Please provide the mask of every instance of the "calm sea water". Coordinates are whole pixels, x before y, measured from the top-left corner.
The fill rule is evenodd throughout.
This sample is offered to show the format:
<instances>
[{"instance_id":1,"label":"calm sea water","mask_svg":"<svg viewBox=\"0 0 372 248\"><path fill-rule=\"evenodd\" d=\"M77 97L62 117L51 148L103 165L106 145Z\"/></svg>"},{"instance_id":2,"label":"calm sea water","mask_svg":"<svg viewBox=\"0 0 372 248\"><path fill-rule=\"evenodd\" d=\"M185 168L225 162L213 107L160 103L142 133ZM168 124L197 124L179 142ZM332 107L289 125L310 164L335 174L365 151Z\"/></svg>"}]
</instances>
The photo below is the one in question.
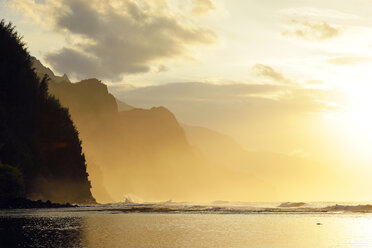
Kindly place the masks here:
<instances>
[{"instance_id":1,"label":"calm sea water","mask_svg":"<svg viewBox=\"0 0 372 248\"><path fill-rule=\"evenodd\" d=\"M190 247L197 248L201 247L220 248L234 247L271 248L320 248L343 247L347 248L360 247L372 247L372 213L343 213L285 212L275 213L271 212L251 213L220 213L208 212L184 213L180 211L176 213L161 213L157 212L127 213L115 210L97 211L92 207L79 209L57 209L0 211L0 247L136 247L143 248L153 247L159 248Z\"/></svg>"}]
</instances>

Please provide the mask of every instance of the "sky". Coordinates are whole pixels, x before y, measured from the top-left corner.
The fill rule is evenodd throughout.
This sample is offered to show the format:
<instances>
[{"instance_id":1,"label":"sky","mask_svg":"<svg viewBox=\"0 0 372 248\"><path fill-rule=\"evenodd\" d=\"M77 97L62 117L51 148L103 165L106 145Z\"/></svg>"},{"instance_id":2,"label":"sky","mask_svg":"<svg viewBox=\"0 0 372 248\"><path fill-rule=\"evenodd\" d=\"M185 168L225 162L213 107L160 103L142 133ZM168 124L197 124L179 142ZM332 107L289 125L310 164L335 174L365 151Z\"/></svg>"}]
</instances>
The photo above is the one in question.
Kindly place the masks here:
<instances>
[{"instance_id":1,"label":"sky","mask_svg":"<svg viewBox=\"0 0 372 248\"><path fill-rule=\"evenodd\" d=\"M66 73L74 81L95 77L107 84L111 93L121 100L137 107L148 108L161 105L170 109L181 123L207 127L230 135L248 150L277 152L316 160L334 167L369 169L371 165L372 132L371 101L372 56L372 2L365 0L348 1L344 0L258 0L111 0L107 1L65 0L0 0L0 15L7 21L12 21L23 36L31 53L59 74Z\"/></svg>"}]
</instances>

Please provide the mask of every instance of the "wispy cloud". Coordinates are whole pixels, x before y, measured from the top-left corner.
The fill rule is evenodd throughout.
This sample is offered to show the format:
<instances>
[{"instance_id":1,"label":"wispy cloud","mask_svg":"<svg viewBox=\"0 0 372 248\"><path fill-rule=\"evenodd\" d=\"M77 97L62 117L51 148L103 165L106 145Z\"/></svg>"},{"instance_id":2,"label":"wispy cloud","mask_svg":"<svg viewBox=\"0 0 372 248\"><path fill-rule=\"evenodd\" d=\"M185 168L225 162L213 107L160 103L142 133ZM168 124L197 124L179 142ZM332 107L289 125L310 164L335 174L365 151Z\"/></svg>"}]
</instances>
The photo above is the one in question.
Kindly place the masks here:
<instances>
[{"instance_id":1,"label":"wispy cloud","mask_svg":"<svg viewBox=\"0 0 372 248\"><path fill-rule=\"evenodd\" d=\"M192 2L192 13L198 15L202 15L207 13L215 9L215 7L212 1L210 0L191 0Z\"/></svg>"},{"instance_id":2,"label":"wispy cloud","mask_svg":"<svg viewBox=\"0 0 372 248\"><path fill-rule=\"evenodd\" d=\"M134 87L121 92L112 87L111 89L120 99L129 103L135 106L145 107L163 105L173 110L182 117L182 113L192 110L195 115L199 115L199 111L209 110L217 115L222 115L232 112L239 112L243 115L252 112L260 111L262 115L276 111L285 113L292 112L304 113L311 112L321 112L333 109L337 105L333 104L337 99L334 92L327 90L306 88L306 89L291 85L285 85L244 83L226 84L216 84L193 82L188 83L175 83L142 87Z\"/></svg>"},{"instance_id":3,"label":"wispy cloud","mask_svg":"<svg viewBox=\"0 0 372 248\"><path fill-rule=\"evenodd\" d=\"M282 32L282 35L287 36L293 36L305 39L314 40L324 40L336 37L340 34L340 29L335 26L331 25L324 21L322 22L314 22L302 21L294 19L290 21L291 25L289 29Z\"/></svg>"},{"instance_id":4,"label":"wispy cloud","mask_svg":"<svg viewBox=\"0 0 372 248\"><path fill-rule=\"evenodd\" d=\"M247 84L243 83L223 84L202 83L196 82L186 82L184 83L174 83L134 88L123 92L126 97L142 97L146 95L148 100L165 99L177 101L205 101L203 102L224 101L228 99L230 101L239 101L245 98L260 95L276 93L286 90L287 87L271 84Z\"/></svg>"},{"instance_id":5,"label":"wispy cloud","mask_svg":"<svg viewBox=\"0 0 372 248\"><path fill-rule=\"evenodd\" d=\"M324 18L331 19L337 19L352 20L356 20L360 19L360 17L356 15L339 11L338 10L330 9L321 9L313 7L307 6L308 7L291 8L279 10L279 14L284 15L288 17L303 17L307 18L326 19Z\"/></svg>"},{"instance_id":6,"label":"wispy cloud","mask_svg":"<svg viewBox=\"0 0 372 248\"><path fill-rule=\"evenodd\" d=\"M372 62L372 57L370 56L338 56L340 57L329 58L327 62L334 65L345 66L353 66L361 64L370 63Z\"/></svg>"},{"instance_id":7,"label":"wispy cloud","mask_svg":"<svg viewBox=\"0 0 372 248\"><path fill-rule=\"evenodd\" d=\"M291 84L292 82L291 80L287 78L281 73L275 70L271 67L267 65L259 64L257 64L252 67L252 68L255 73L257 76L266 78L270 80L275 83L280 83Z\"/></svg>"}]
</instances>

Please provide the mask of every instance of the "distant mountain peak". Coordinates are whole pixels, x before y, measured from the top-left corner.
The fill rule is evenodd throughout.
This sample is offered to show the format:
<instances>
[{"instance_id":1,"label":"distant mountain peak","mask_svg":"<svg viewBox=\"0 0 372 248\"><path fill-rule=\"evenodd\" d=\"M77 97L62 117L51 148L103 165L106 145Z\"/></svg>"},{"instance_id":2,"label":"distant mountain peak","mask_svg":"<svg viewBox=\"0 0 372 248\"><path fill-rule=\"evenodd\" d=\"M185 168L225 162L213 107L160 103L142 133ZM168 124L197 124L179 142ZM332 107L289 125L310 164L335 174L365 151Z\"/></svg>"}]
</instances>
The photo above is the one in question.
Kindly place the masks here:
<instances>
[{"instance_id":1,"label":"distant mountain peak","mask_svg":"<svg viewBox=\"0 0 372 248\"><path fill-rule=\"evenodd\" d=\"M118 106L118 110L119 112L124 111L129 111L135 108L136 107L134 107L130 105L115 98L116 102Z\"/></svg>"},{"instance_id":2,"label":"distant mountain peak","mask_svg":"<svg viewBox=\"0 0 372 248\"><path fill-rule=\"evenodd\" d=\"M56 76L52 70L48 67L44 66L36 57L31 57L32 59L33 68L34 68L37 75L41 78L43 78L45 74L47 74L51 80L58 83L61 82L71 82L66 74L64 74L61 76Z\"/></svg>"},{"instance_id":3,"label":"distant mountain peak","mask_svg":"<svg viewBox=\"0 0 372 248\"><path fill-rule=\"evenodd\" d=\"M67 75L67 74L62 74L64 75L60 78L64 80L63 81L71 82L70 81Z\"/></svg>"}]
</instances>

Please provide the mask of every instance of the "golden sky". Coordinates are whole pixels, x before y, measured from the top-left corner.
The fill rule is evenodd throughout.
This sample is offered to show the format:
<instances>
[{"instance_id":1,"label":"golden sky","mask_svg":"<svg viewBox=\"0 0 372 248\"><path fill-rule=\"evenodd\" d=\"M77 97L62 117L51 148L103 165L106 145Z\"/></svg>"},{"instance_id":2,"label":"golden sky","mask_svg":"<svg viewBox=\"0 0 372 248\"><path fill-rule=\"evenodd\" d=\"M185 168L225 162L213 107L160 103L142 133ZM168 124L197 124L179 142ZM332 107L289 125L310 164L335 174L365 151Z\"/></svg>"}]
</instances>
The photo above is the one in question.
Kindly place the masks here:
<instances>
[{"instance_id":1,"label":"golden sky","mask_svg":"<svg viewBox=\"0 0 372 248\"><path fill-rule=\"evenodd\" d=\"M59 74L66 73L74 80L96 77L108 84L111 92L123 101L138 107L165 106L174 112L180 122L212 128L232 136L248 150L278 152L316 160L335 168L370 170L372 155L371 81L372 77L372 2L367 0L348 1L344 0L193 0L187 1L165 0L112 0L108 1L64 0L3 0L0 4L0 15L15 24L28 46L31 53Z\"/></svg>"}]
</instances>

